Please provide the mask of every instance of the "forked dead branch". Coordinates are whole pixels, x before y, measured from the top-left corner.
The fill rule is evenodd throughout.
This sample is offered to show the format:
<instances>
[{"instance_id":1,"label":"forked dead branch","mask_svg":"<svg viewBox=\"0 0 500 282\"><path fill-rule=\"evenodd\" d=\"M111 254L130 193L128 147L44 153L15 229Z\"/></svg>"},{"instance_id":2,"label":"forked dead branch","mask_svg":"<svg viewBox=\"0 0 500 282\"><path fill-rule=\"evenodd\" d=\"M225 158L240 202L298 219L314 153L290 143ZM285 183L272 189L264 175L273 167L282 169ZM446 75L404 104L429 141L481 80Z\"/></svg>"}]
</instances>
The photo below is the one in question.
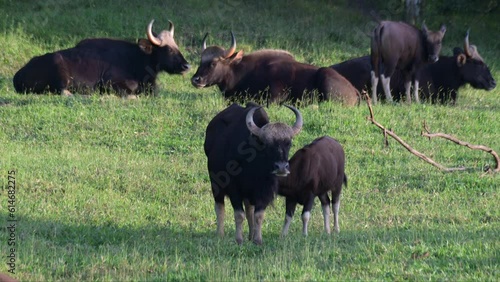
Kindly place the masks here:
<instances>
[{"instance_id":1,"label":"forked dead branch","mask_svg":"<svg viewBox=\"0 0 500 282\"><path fill-rule=\"evenodd\" d=\"M473 150L481 150L491 154L494 157L496 164L494 168L488 167L486 168L486 172L500 172L500 158L497 152L490 148L486 146L482 145L474 145L464 141L460 140L453 136L443 133L431 133L425 121L423 125L425 131L422 131L421 135L430 139L436 137L440 137L446 139L455 143L459 145L464 146Z\"/></svg>"},{"instance_id":2,"label":"forked dead branch","mask_svg":"<svg viewBox=\"0 0 500 282\"><path fill-rule=\"evenodd\" d=\"M364 90L363 95L365 96L367 104L369 109L370 116L366 118L383 131L386 146L388 145L387 136L388 135L394 139L399 143L412 154L420 158L426 162L436 167L442 171L448 172L457 171L463 171L468 169L464 167L451 167L453 168L446 167L438 163L424 154L414 149L396 134L391 130L386 129L383 125L379 123L375 120L371 100L367 93ZM486 172L500 172L500 159L498 154L492 149L488 147L481 145L474 145L460 140L454 137L444 133L430 133L426 124L424 120L424 130L421 135L430 139L434 137L440 137L451 141L459 145L465 146L471 149L477 150L481 150L492 154L494 158L496 163L495 168L487 167Z\"/></svg>"}]
</instances>

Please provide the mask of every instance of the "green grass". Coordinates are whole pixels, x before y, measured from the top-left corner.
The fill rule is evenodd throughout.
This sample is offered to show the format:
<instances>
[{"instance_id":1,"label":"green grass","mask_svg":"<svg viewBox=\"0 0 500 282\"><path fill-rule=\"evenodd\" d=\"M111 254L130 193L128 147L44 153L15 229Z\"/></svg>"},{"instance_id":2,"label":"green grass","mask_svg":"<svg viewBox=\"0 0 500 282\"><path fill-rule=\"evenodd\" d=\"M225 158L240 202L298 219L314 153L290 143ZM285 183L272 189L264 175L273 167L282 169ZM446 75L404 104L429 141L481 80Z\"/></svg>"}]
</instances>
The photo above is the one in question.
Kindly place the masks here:
<instances>
[{"instance_id":1,"label":"green grass","mask_svg":"<svg viewBox=\"0 0 500 282\"><path fill-rule=\"evenodd\" d=\"M386 148L380 131L366 119L368 107L344 108L332 103L313 104L301 107L305 122L303 130L294 141L292 153L318 136L329 135L340 141L346 150L349 186L343 190L340 217L341 234L328 236L323 233L321 210L317 202L313 210L308 238L301 236L300 208L295 216L288 238L279 237L284 218L284 199L278 198L267 210L263 230L264 245L260 247L246 241L241 247L235 244L232 207L226 200L226 237L218 238L215 233L215 216L203 149L205 129L210 119L227 105L216 88L196 89L188 82L199 62L200 40L205 32L210 32L209 44L229 45L229 30L235 30L239 47L248 52L262 48L280 48L289 50L301 60L319 65L329 65L370 52L368 38L358 35L366 30L371 19L360 11L327 1L318 1L313 4L301 1L190 1L109 2L83 1L48 1L38 4L27 1L3 1L0 7L0 44L0 186L0 223L7 226L7 171L16 170L17 264L15 277L23 281L125 281L173 281L196 280L212 281L283 280L462 280L499 281L500 220L498 187L499 175L483 175L483 167L495 164L490 154L461 147L441 139L428 140L420 136L424 119L433 132L446 132L472 144L484 144L500 152L500 90L486 91L463 88L456 106L422 105L375 105L376 120L392 129L412 146L445 166L463 166L471 168L466 172L443 173L412 155L394 141ZM135 39L144 35L146 24L155 17L158 30L170 19L175 23L177 43L194 69L184 77L160 75L160 97L141 97L137 100L123 100L113 95L67 98L54 95L21 95L14 93L11 80L15 72L33 56L72 46L82 38L100 36ZM471 43L476 44L496 79L500 78L499 39L490 35L500 27L493 14L436 15L425 22L431 28L444 21L448 26L443 53L449 54L454 46L461 45L465 28L471 26ZM294 118L287 109L272 104L267 110L272 119L292 123ZM8 232L2 227L0 272L7 272Z\"/></svg>"}]
</instances>

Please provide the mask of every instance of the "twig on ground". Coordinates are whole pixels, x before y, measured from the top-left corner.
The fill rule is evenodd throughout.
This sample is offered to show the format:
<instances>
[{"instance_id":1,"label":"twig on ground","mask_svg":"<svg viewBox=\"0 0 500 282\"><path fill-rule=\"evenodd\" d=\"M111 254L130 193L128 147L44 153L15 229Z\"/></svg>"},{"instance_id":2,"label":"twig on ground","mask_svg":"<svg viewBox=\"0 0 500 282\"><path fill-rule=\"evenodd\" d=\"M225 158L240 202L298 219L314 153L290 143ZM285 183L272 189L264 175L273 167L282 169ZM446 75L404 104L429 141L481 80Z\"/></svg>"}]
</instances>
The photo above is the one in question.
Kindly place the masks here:
<instances>
[{"instance_id":1,"label":"twig on ground","mask_svg":"<svg viewBox=\"0 0 500 282\"><path fill-rule=\"evenodd\" d=\"M496 152L492 149L486 146L482 145L474 145L464 141L460 140L453 136L443 133L430 133L430 131L425 121L424 120L423 126L425 131L426 132L422 131L421 135L430 139L436 137L444 138L445 139L453 142L459 145L475 150L481 150L491 154L494 157L496 164L495 168L488 167L486 170L487 172L490 171L497 173L495 172L500 172L500 158L497 152Z\"/></svg>"},{"instance_id":2,"label":"twig on ground","mask_svg":"<svg viewBox=\"0 0 500 282\"><path fill-rule=\"evenodd\" d=\"M370 114L368 118L372 123L378 127L383 131L384 135L386 134L390 136L402 145L406 149L411 153L415 155L430 164L445 172L462 171L466 170L466 167L449 168L442 165L436 162L422 153L414 149L403 140L396 134L392 130L388 130L382 125L375 120L374 115L373 109L371 103L371 99L366 92L362 92L366 97L366 101L369 108Z\"/></svg>"}]
</instances>

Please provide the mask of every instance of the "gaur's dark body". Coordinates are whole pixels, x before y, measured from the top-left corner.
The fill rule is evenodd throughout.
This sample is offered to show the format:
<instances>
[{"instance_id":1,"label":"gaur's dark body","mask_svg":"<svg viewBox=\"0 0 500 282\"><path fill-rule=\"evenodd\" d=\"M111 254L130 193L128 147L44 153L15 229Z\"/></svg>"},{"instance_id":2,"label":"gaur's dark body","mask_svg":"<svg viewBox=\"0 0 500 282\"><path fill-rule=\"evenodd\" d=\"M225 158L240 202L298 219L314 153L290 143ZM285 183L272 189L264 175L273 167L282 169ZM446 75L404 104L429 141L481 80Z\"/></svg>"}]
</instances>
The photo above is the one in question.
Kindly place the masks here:
<instances>
[{"instance_id":1,"label":"gaur's dark body","mask_svg":"<svg viewBox=\"0 0 500 282\"><path fill-rule=\"evenodd\" d=\"M314 90L318 93L317 97L320 101L327 100L336 100L348 105L354 105L358 102L359 94L349 81L330 68L321 68L311 65L297 62L290 53L280 50L260 50L244 56L242 51L235 54L235 41L233 36L233 46L227 51L218 46L204 47L200 65L192 80L192 84L199 88L217 85L223 94L225 98L232 99L243 97L268 100L272 102L305 100L314 98L311 94Z\"/></svg>"},{"instance_id":2,"label":"gaur's dark body","mask_svg":"<svg viewBox=\"0 0 500 282\"><path fill-rule=\"evenodd\" d=\"M319 198L323 209L325 232L330 233L330 226L329 222L330 210L330 202L333 206L334 218L334 230L339 233L338 216L340 204L340 196L343 184L347 185L347 177L344 170L345 166L345 155L342 147L335 139L325 136L316 139L296 152L290 160L290 172L289 176L279 179L279 188L278 193L286 198L286 212L285 223L282 234L286 235L297 204L303 205L302 217L303 223L303 233L307 236L307 227L315 196ZM328 193L331 192L332 199L331 203Z\"/></svg>"},{"instance_id":3,"label":"gaur's dark body","mask_svg":"<svg viewBox=\"0 0 500 282\"><path fill-rule=\"evenodd\" d=\"M104 38L86 39L78 43L75 47L47 54L33 58L15 74L13 81L16 91L20 93L38 93L51 92L71 95L71 91L98 91L103 92L112 89L122 94L153 93L156 87L156 79L158 72L163 71L173 74L179 74L187 71L190 67L178 49L173 39L173 24L171 29L160 34L161 38L152 35L146 39L141 39L136 43L120 40ZM148 33L151 33L152 21L148 27Z\"/></svg>"},{"instance_id":4,"label":"gaur's dark body","mask_svg":"<svg viewBox=\"0 0 500 282\"><path fill-rule=\"evenodd\" d=\"M350 59L346 61L330 66L332 68L351 82L351 83L360 93L364 90L368 91L371 87L371 74L370 74L372 70L371 65L371 59L369 55L361 57ZM382 89L381 85L379 85L379 89ZM392 80L391 82L391 89L392 87Z\"/></svg>"},{"instance_id":5,"label":"gaur's dark body","mask_svg":"<svg viewBox=\"0 0 500 282\"><path fill-rule=\"evenodd\" d=\"M441 56L439 61L424 67L420 73L421 85L421 90L425 98L433 102L445 103L450 102L455 105L458 95L458 89L463 86L469 84L474 88L478 89L491 90L496 87L496 82L486 64L481 60L471 57L467 57L463 50L456 48L454 56ZM401 89L401 83L398 88Z\"/></svg>"},{"instance_id":6,"label":"gaur's dark body","mask_svg":"<svg viewBox=\"0 0 500 282\"><path fill-rule=\"evenodd\" d=\"M438 60L442 42L446 29L443 24L439 32L428 31L424 24L421 30L403 22L382 21L374 30L371 39L371 59L372 71L371 75L372 83L372 99L375 103L377 99L377 88L379 76L381 77L386 99L392 102L392 97L390 89L390 81L392 76L396 69L400 70L403 76L405 87L405 94L407 102L410 102L410 89L412 80L416 90L418 89L419 79L416 75L421 67L426 63L432 63ZM414 91L415 102L419 102L418 91Z\"/></svg>"},{"instance_id":7,"label":"gaur's dark body","mask_svg":"<svg viewBox=\"0 0 500 282\"><path fill-rule=\"evenodd\" d=\"M255 104L249 103L246 108L233 104L215 116L207 127L204 148L208 161L208 168L215 204L215 209L217 217L217 230L221 237L224 233L224 197L228 196L235 211L236 235L236 240L240 245L242 241L243 202L245 205L246 214L250 229L250 237L256 244L262 244L261 228L265 209L273 200L278 188L278 177L288 174L288 154L291 144L292 137L299 132L302 125L302 119L298 111L292 108L296 115L296 122L293 127L280 123L270 123L266 113Z\"/></svg>"},{"instance_id":8,"label":"gaur's dark body","mask_svg":"<svg viewBox=\"0 0 500 282\"><path fill-rule=\"evenodd\" d=\"M423 99L435 103L456 103L459 88L469 83L474 88L478 89L491 90L496 87L496 82L491 73L487 65L478 53L477 48L473 45L468 46L468 40L466 40L464 51L456 46L453 56L440 56L438 61L434 63L425 65L419 72L420 82L420 92ZM367 89L371 88L370 73L370 56L365 56L353 59L331 66L333 68L349 80L360 92ZM390 86L393 92L395 100L400 100L405 92L403 76L400 71L396 71L391 78L391 82ZM381 92L381 88L379 84L379 92Z\"/></svg>"}]
</instances>

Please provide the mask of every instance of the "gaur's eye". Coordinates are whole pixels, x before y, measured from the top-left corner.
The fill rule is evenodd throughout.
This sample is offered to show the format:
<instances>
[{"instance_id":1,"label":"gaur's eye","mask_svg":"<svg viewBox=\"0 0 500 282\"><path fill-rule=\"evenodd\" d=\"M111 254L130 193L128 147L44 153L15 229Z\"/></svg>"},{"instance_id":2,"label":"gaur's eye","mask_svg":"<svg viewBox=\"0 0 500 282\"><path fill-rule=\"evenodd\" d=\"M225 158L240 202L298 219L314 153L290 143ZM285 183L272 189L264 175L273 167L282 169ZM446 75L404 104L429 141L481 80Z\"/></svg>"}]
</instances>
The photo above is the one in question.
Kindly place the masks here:
<instances>
[{"instance_id":1,"label":"gaur's eye","mask_svg":"<svg viewBox=\"0 0 500 282\"><path fill-rule=\"evenodd\" d=\"M216 66L216 62L211 62L210 66L211 68L215 68Z\"/></svg>"}]
</instances>

